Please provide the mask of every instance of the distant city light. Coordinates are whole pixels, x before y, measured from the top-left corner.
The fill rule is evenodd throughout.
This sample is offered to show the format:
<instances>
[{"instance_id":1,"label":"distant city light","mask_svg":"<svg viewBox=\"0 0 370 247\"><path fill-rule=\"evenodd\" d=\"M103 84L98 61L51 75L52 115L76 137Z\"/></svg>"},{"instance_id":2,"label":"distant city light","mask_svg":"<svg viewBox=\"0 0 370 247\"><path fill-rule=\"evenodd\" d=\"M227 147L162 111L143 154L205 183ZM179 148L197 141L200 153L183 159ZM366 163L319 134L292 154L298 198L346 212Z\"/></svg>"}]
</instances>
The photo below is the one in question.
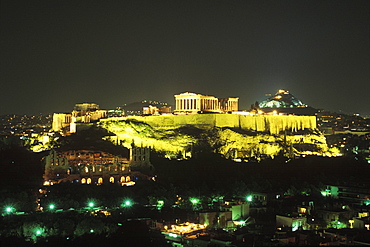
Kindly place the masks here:
<instances>
[{"instance_id":1,"label":"distant city light","mask_svg":"<svg viewBox=\"0 0 370 247\"><path fill-rule=\"evenodd\" d=\"M196 198L190 198L190 202L194 205L201 203L200 202L200 200Z\"/></svg>"},{"instance_id":2,"label":"distant city light","mask_svg":"<svg viewBox=\"0 0 370 247\"><path fill-rule=\"evenodd\" d=\"M164 205L164 201L162 200L158 200L157 203L157 209L160 210Z\"/></svg>"},{"instance_id":3,"label":"distant city light","mask_svg":"<svg viewBox=\"0 0 370 247\"><path fill-rule=\"evenodd\" d=\"M248 195L246 198L247 202L252 202L253 198L253 196L252 195Z\"/></svg>"},{"instance_id":4,"label":"distant city light","mask_svg":"<svg viewBox=\"0 0 370 247\"><path fill-rule=\"evenodd\" d=\"M131 207L133 205L133 201L129 199L125 199L127 200L124 200L122 205L120 206L125 207Z\"/></svg>"},{"instance_id":5,"label":"distant city light","mask_svg":"<svg viewBox=\"0 0 370 247\"><path fill-rule=\"evenodd\" d=\"M11 206L7 206L6 208L5 206L5 212L9 214L14 212L15 210L15 208Z\"/></svg>"},{"instance_id":6,"label":"distant city light","mask_svg":"<svg viewBox=\"0 0 370 247\"><path fill-rule=\"evenodd\" d=\"M94 208L95 204L93 201L89 201L91 202L88 202L88 207L92 208L93 206Z\"/></svg>"},{"instance_id":7,"label":"distant city light","mask_svg":"<svg viewBox=\"0 0 370 247\"><path fill-rule=\"evenodd\" d=\"M36 228L34 231L35 235L38 236L42 235L43 233L43 229L41 228Z\"/></svg>"}]
</instances>

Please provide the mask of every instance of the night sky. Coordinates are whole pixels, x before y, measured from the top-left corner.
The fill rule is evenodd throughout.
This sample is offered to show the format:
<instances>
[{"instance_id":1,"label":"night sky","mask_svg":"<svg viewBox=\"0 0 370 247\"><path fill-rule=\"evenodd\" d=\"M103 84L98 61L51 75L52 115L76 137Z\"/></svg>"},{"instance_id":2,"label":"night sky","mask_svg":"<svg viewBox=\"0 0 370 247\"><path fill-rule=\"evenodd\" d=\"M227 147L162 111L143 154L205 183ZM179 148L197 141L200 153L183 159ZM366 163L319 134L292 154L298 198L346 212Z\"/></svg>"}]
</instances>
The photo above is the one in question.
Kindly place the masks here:
<instances>
[{"instance_id":1,"label":"night sky","mask_svg":"<svg viewBox=\"0 0 370 247\"><path fill-rule=\"evenodd\" d=\"M268 92L273 94L279 89L286 89L306 104L316 108L351 113L370 114L370 47L369 43L370 17L370 1L341 0L329 1L293 1L207 0L181 0L81 1L50 0L6 1L1 0L0 12L0 114L33 114L71 111L75 103L94 102L100 105L102 109L111 109L124 104L144 100L159 100L174 104L174 95L186 91L223 97L239 97L239 108L246 111L252 103L265 99Z\"/></svg>"}]
</instances>

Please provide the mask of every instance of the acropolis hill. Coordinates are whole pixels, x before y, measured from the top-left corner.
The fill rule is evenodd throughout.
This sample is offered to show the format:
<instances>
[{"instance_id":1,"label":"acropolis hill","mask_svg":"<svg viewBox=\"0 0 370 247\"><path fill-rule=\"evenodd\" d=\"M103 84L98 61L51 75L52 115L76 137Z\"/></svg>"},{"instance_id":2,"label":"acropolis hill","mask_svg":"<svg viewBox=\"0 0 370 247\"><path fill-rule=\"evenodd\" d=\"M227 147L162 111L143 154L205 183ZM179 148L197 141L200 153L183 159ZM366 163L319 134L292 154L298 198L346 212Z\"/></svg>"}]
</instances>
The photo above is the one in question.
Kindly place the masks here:
<instances>
[{"instance_id":1,"label":"acropolis hill","mask_svg":"<svg viewBox=\"0 0 370 247\"><path fill-rule=\"evenodd\" d=\"M193 115L180 115L158 116L135 116L114 118L102 119L99 121L104 122L111 122L132 119L145 123L155 128L165 129L170 128L177 128L185 126L191 126L203 129L208 129L216 127L221 128L237 128L243 130L247 130L261 132L265 132L274 135L286 130L288 131L295 132L306 129L311 130L316 130L316 116L302 116L274 115L250 115L228 114L195 114Z\"/></svg>"},{"instance_id":2,"label":"acropolis hill","mask_svg":"<svg viewBox=\"0 0 370 247\"><path fill-rule=\"evenodd\" d=\"M54 132L68 127L71 133L76 132L77 125L84 125L94 122L114 135L106 137L115 143L129 148L133 142L137 145L150 147L156 151L163 153L166 157L179 159L192 157L197 151L206 150L220 154L225 157L236 160L260 160L266 158L273 158L279 155L291 157L306 155L335 155L337 150L329 150L324 136L316 127L316 116L301 114L307 110L313 109L304 104L286 90L279 90L275 95L258 105L252 105L250 112L238 110L238 97L223 98L187 92L175 95L175 109L173 113L168 106L159 108L150 105L143 108L143 116L107 116L107 111L99 110L99 105L91 103L77 104L72 114L54 114L53 123ZM278 113L280 109L283 113Z\"/></svg>"},{"instance_id":3,"label":"acropolis hill","mask_svg":"<svg viewBox=\"0 0 370 247\"><path fill-rule=\"evenodd\" d=\"M328 149L325 137L316 129L316 116L262 115L215 114L194 114L189 115L149 116L136 116L101 119L98 125L116 135L115 137L111 137L112 141L129 147L133 141L138 144L150 147L157 151L163 152L168 158L184 158L191 157L196 148L207 148L228 158L240 160L272 158L284 153L288 156L312 155L335 155L336 151Z\"/></svg>"}]
</instances>

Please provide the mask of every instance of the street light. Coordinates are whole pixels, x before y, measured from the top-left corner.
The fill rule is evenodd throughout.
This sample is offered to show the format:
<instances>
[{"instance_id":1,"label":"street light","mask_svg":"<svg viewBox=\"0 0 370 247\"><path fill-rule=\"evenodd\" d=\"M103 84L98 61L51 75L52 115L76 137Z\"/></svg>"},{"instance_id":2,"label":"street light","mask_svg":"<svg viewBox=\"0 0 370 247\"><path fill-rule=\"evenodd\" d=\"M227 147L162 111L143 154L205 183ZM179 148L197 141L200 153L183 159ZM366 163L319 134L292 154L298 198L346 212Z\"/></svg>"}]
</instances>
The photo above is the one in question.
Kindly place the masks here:
<instances>
[{"instance_id":1,"label":"street light","mask_svg":"<svg viewBox=\"0 0 370 247\"><path fill-rule=\"evenodd\" d=\"M93 208L95 205L94 201L89 201L87 205L89 206L87 207Z\"/></svg>"},{"instance_id":2,"label":"street light","mask_svg":"<svg viewBox=\"0 0 370 247\"><path fill-rule=\"evenodd\" d=\"M37 237L42 235L44 231L43 232L43 228L38 227L34 229L34 232Z\"/></svg>"},{"instance_id":3,"label":"street light","mask_svg":"<svg viewBox=\"0 0 370 247\"><path fill-rule=\"evenodd\" d=\"M49 204L49 210L54 210L55 208L55 204Z\"/></svg>"},{"instance_id":4,"label":"street light","mask_svg":"<svg viewBox=\"0 0 370 247\"><path fill-rule=\"evenodd\" d=\"M158 200L157 203L157 209L160 210L164 205L164 201L162 200Z\"/></svg>"},{"instance_id":5,"label":"street light","mask_svg":"<svg viewBox=\"0 0 370 247\"><path fill-rule=\"evenodd\" d=\"M125 200L124 200L122 205L120 206L125 207L131 207L133 204L132 200L128 199L127 199Z\"/></svg>"},{"instance_id":6,"label":"street light","mask_svg":"<svg viewBox=\"0 0 370 247\"><path fill-rule=\"evenodd\" d=\"M252 202L253 198L253 196L252 195L248 195L246 198L247 203L248 202Z\"/></svg>"},{"instance_id":7,"label":"street light","mask_svg":"<svg viewBox=\"0 0 370 247\"><path fill-rule=\"evenodd\" d=\"M10 214L14 212L15 210L15 208L11 206L6 206L5 209L5 213Z\"/></svg>"},{"instance_id":8,"label":"street light","mask_svg":"<svg viewBox=\"0 0 370 247\"><path fill-rule=\"evenodd\" d=\"M200 200L197 198L190 198L190 202L194 205L199 204Z\"/></svg>"}]
</instances>

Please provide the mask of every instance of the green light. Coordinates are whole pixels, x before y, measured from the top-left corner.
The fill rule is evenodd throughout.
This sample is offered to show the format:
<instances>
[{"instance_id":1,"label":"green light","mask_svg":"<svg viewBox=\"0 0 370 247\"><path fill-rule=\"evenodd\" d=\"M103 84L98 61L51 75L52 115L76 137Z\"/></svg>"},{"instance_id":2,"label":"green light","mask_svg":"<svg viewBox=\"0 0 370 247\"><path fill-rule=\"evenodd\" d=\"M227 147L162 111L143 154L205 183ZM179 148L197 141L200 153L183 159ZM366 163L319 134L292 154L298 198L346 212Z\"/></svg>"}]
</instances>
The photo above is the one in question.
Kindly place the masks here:
<instances>
[{"instance_id":1,"label":"green light","mask_svg":"<svg viewBox=\"0 0 370 247\"><path fill-rule=\"evenodd\" d=\"M123 207L128 207L132 206L133 202L130 200L128 199L123 202Z\"/></svg>"},{"instance_id":2,"label":"green light","mask_svg":"<svg viewBox=\"0 0 370 247\"><path fill-rule=\"evenodd\" d=\"M200 200L196 198L190 198L190 202L194 205L199 204Z\"/></svg>"},{"instance_id":3,"label":"green light","mask_svg":"<svg viewBox=\"0 0 370 247\"><path fill-rule=\"evenodd\" d=\"M15 210L15 208L10 206L8 206L5 208L5 212L9 214L14 212Z\"/></svg>"},{"instance_id":4,"label":"green light","mask_svg":"<svg viewBox=\"0 0 370 247\"><path fill-rule=\"evenodd\" d=\"M253 198L253 196L252 195L248 195L246 198L247 202L252 202Z\"/></svg>"},{"instance_id":5,"label":"green light","mask_svg":"<svg viewBox=\"0 0 370 247\"><path fill-rule=\"evenodd\" d=\"M94 233L94 230L92 229L90 229L90 233Z\"/></svg>"},{"instance_id":6,"label":"green light","mask_svg":"<svg viewBox=\"0 0 370 247\"><path fill-rule=\"evenodd\" d=\"M49 207L50 210L54 210L55 208L55 204L50 204Z\"/></svg>"},{"instance_id":7,"label":"green light","mask_svg":"<svg viewBox=\"0 0 370 247\"><path fill-rule=\"evenodd\" d=\"M237 222L237 225L244 226L245 225L245 221L243 220L241 220Z\"/></svg>"},{"instance_id":8,"label":"green light","mask_svg":"<svg viewBox=\"0 0 370 247\"><path fill-rule=\"evenodd\" d=\"M327 192L325 191L321 191L321 195L323 196L327 196Z\"/></svg>"},{"instance_id":9,"label":"green light","mask_svg":"<svg viewBox=\"0 0 370 247\"><path fill-rule=\"evenodd\" d=\"M35 230L35 235L38 236L42 235L43 231L42 229L38 228L36 229Z\"/></svg>"},{"instance_id":10,"label":"green light","mask_svg":"<svg viewBox=\"0 0 370 247\"><path fill-rule=\"evenodd\" d=\"M156 206L158 210L162 210L161 209L164 205L164 201L163 200L159 200L158 199L157 204Z\"/></svg>"},{"instance_id":11,"label":"green light","mask_svg":"<svg viewBox=\"0 0 370 247\"><path fill-rule=\"evenodd\" d=\"M94 207L95 205L95 203L91 201L92 202L88 202L88 207Z\"/></svg>"}]
</instances>

